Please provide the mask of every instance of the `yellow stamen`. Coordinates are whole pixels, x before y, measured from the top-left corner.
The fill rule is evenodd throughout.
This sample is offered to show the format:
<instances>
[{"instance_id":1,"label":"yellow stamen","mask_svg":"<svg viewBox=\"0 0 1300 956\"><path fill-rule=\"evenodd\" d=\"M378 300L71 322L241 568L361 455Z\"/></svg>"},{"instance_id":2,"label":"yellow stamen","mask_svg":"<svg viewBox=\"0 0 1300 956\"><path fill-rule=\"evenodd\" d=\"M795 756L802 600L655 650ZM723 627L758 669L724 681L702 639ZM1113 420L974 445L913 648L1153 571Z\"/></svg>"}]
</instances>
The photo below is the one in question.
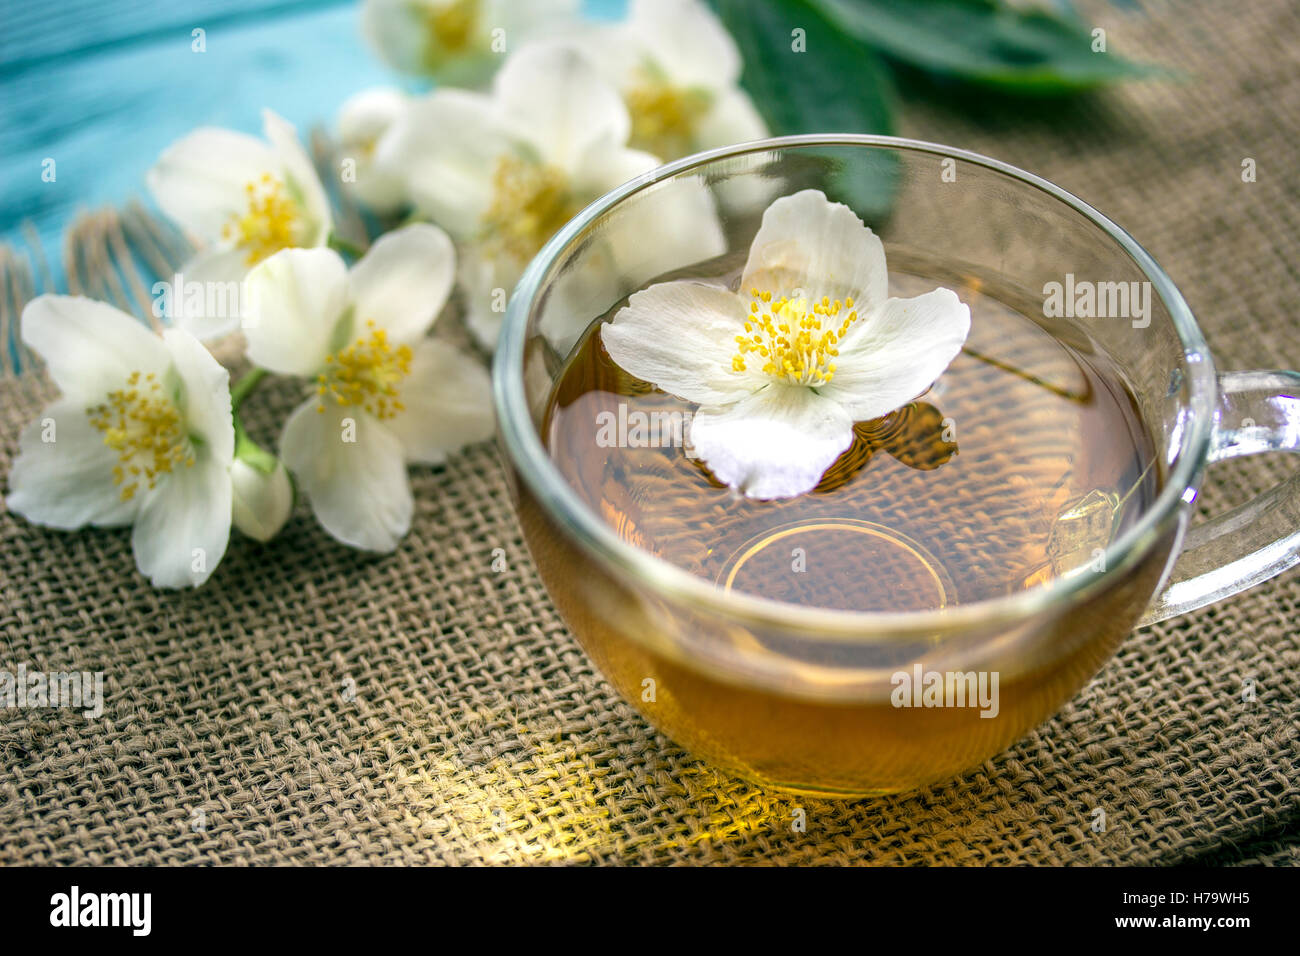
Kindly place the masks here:
<instances>
[{"instance_id":1,"label":"yellow stamen","mask_svg":"<svg viewBox=\"0 0 1300 956\"><path fill-rule=\"evenodd\" d=\"M330 397L341 407L359 407L380 420L391 419L405 407L398 399L398 386L409 373L413 353L409 345L394 346L388 341L387 332L372 321L367 321L368 336L360 337L337 353L326 357L326 369L317 376L317 395ZM325 406L323 402L317 405L317 411L324 414Z\"/></svg>"},{"instance_id":2,"label":"yellow stamen","mask_svg":"<svg viewBox=\"0 0 1300 956\"><path fill-rule=\"evenodd\" d=\"M811 303L804 298L792 300L784 296L774 299L771 291L754 288L750 292L752 300L744 335L736 335L737 352L732 361L733 371L746 372L745 353L758 352L766 361L761 370L764 374L789 383L815 387L827 384L833 379L837 367L832 361L839 353L837 347L858 317L851 298L832 301L827 295ZM846 308L850 310L841 321L840 312Z\"/></svg>"},{"instance_id":3,"label":"yellow stamen","mask_svg":"<svg viewBox=\"0 0 1300 956\"><path fill-rule=\"evenodd\" d=\"M178 467L192 467L195 462L193 446L184 428L181 414L152 372L142 379L139 371L128 375L124 388L109 392L104 403L85 409L90 425L103 434L103 443L118 453L117 463L112 470L114 484L119 487L121 500L132 500L143 483L148 490L154 489L158 480Z\"/></svg>"},{"instance_id":4,"label":"yellow stamen","mask_svg":"<svg viewBox=\"0 0 1300 956\"><path fill-rule=\"evenodd\" d=\"M267 172L257 181L247 183L245 187L247 211L242 214L234 213L222 229L222 238L232 241L246 252L245 263L252 266L282 249L297 245L303 218L297 203L288 196L284 182Z\"/></svg>"},{"instance_id":5,"label":"yellow stamen","mask_svg":"<svg viewBox=\"0 0 1300 956\"><path fill-rule=\"evenodd\" d=\"M489 255L502 253L517 259L527 259L534 255L549 238L578 211L578 205L569 194L566 175L556 168L526 161L516 156L505 156L499 160L493 175L493 199L484 219L484 237Z\"/></svg>"},{"instance_id":6,"label":"yellow stamen","mask_svg":"<svg viewBox=\"0 0 1300 956\"><path fill-rule=\"evenodd\" d=\"M427 22L430 46L444 53L462 53L469 45L480 15L480 0L451 0L451 2L427 11Z\"/></svg>"},{"instance_id":7,"label":"yellow stamen","mask_svg":"<svg viewBox=\"0 0 1300 956\"><path fill-rule=\"evenodd\" d=\"M694 132L699 122L707 113L711 105L711 96L704 90L680 87L669 84L652 72L642 69L624 96L633 123L629 145L669 159L691 152Z\"/></svg>"}]
</instances>

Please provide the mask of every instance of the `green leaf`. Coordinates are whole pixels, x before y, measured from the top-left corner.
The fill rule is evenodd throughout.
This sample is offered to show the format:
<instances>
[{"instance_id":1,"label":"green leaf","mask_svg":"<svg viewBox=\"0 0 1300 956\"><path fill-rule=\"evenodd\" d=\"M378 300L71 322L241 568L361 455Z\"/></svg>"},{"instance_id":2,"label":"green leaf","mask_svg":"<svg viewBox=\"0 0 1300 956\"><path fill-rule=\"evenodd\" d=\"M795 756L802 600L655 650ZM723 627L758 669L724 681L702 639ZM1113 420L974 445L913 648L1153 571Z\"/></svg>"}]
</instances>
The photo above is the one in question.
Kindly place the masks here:
<instances>
[{"instance_id":1,"label":"green leaf","mask_svg":"<svg viewBox=\"0 0 1300 956\"><path fill-rule=\"evenodd\" d=\"M890 74L877 56L846 35L805 0L711 0L739 47L745 65L741 81L774 134L847 132L892 134L894 92Z\"/></svg>"},{"instance_id":2,"label":"green leaf","mask_svg":"<svg viewBox=\"0 0 1300 956\"><path fill-rule=\"evenodd\" d=\"M741 50L744 66L741 82L774 134L827 133L858 133L893 134L895 93L890 71L881 59L822 16L807 0L711 0ZM880 225L891 211L900 173L897 156L886 150L854 151L852 161L842 148L802 150L785 164L791 190L806 187L820 188L833 200L844 202L871 225Z\"/></svg>"},{"instance_id":3,"label":"green leaf","mask_svg":"<svg viewBox=\"0 0 1300 956\"><path fill-rule=\"evenodd\" d=\"M1089 89L1114 82L1162 73L1161 69L1128 61L1110 52L1094 52L1094 32L1078 20L1043 8L1015 9L998 0L809 0L828 20L849 35L894 58L926 70L1017 92L1041 94L1059 94Z\"/></svg>"}]
</instances>

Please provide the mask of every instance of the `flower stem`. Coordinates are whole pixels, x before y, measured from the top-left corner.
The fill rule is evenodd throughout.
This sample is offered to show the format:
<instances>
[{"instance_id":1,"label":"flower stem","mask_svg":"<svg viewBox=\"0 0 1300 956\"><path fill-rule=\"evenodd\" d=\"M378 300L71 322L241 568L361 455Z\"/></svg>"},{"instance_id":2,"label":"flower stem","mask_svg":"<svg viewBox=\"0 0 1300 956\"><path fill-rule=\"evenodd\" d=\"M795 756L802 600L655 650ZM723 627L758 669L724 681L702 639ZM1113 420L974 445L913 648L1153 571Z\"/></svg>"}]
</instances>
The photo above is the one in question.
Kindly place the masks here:
<instances>
[{"instance_id":1,"label":"flower stem","mask_svg":"<svg viewBox=\"0 0 1300 956\"><path fill-rule=\"evenodd\" d=\"M270 474L275 471L278 461L275 455L264 449L249 437L238 414L234 414L233 420L235 436L234 458L242 460L256 468L264 474Z\"/></svg>"},{"instance_id":2,"label":"flower stem","mask_svg":"<svg viewBox=\"0 0 1300 956\"><path fill-rule=\"evenodd\" d=\"M242 377L231 389L231 397L232 413L236 413L243 402L267 374L267 370L260 368L253 368Z\"/></svg>"},{"instance_id":3,"label":"flower stem","mask_svg":"<svg viewBox=\"0 0 1300 956\"><path fill-rule=\"evenodd\" d=\"M239 414L239 410L244 401L268 373L265 369L255 367L245 374L231 389L231 407L235 438L234 458L246 461L267 475L274 471L277 463L276 456L262 448L248 436Z\"/></svg>"}]
</instances>

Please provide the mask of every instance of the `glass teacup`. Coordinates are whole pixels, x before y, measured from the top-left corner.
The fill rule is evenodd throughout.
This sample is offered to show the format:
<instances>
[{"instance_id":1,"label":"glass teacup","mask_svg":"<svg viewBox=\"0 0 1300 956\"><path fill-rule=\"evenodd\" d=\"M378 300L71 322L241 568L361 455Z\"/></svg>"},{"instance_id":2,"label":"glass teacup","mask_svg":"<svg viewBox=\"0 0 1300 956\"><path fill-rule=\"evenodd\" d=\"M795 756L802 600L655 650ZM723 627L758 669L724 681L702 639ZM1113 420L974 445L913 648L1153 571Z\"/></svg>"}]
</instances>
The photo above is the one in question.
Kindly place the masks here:
<instances>
[{"instance_id":1,"label":"glass teacup","mask_svg":"<svg viewBox=\"0 0 1300 956\"><path fill-rule=\"evenodd\" d=\"M1300 375L1284 371L1217 372L1199 328L1170 278L1126 232L1078 198L1033 175L967 151L889 137L838 135L781 138L708 152L656 169L601 198L564 227L534 259L510 301L494 365L494 391L502 443L526 539L551 596L573 631L611 683L656 727L693 752L760 784L816 795L854 796L904 791L957 774L1002 750L1077 693L1132 629L1211 603L1300 563L1300 475L1243 506L1188 530L1191 508L1207 464L1247 453L1300 449ZM632 291L663 273L748 247L768 200L811 187L848 204L882 238L888 257L942 263L971 280L1041 301L1054 282L1137 283L1151 293L1142 315L1071 318L1070 329L1111 362L1131 394L1154 447L1160 481L1152 500L1077 573L1050 575L1002 596L928 610L866 613L795 605L717 585L661 560L622 537L574 493L544 447L542 428L552 387L581 331ZM921 706L919 684L930 675L949 675L947 691L971 698L959 706ZM695 228L690 217L708 214L712 226Z\"/></svg>"}]
</instances>

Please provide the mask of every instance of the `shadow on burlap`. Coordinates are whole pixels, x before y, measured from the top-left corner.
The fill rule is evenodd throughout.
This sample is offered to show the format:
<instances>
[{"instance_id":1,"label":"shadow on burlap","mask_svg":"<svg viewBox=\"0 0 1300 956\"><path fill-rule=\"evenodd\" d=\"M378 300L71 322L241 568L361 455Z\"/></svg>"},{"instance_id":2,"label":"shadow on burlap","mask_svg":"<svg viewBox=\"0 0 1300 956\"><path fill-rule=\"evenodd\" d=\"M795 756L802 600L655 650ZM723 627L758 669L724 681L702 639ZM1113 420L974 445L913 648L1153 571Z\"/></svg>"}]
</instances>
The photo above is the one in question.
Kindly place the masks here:
<instances>
[{"instance_id":1,"label":"shadow on burlap","mask_svg":"<svg viewBox=\"0 0 1300 956\"><path fill-rule=\"evenodd\" d=\"M416 512L412 533L394 556L362 557L325 537L304 507L271 546L237 537L210 584L194 593L154 592L133 569L128 532L52 533L0 512L0 669L104 671L106 707L98 721L65 709L0 712L0 863L457 863L542 861L980 864L1300 862L1298 576L1291 574L1217 606L1132 635L1115 659L1064 710L1021 742L965 777L916 794L844 804L769 793L701 764L650 729L598 676L553 609L523 547L494 451L483 446L456 457L445 468L413 470ZM1115 49L1187 71L1188 82L1132 85L1074 105L942 104L923 91L908 100L904 133L982 151L1048 177L1092 202L1135 234L1179 282L1223 368L1299 367L1300 207L1293 152L1300 130L1300 11L1284 0L1236 6L1182 0L1133 13L1106 6L1092 10ZM1219 511L1279 480L1291 462L1265 459L1215 467L1202 510ZM0 473L8 474L18 431L50 392L31 376L0 383ZM257 394L254 429L269 439L297 396L291 385ZM1241 182L1243 158L1256 159L1258 183ZM807 832L791 830L794 807L807 810ZM1242 701L1244 679L1255 678L1258 699ZM1096 809L1105 811L1106 832L1093 832ZM498 547L508 567L490 571Z\"/></svg>"}]
</instances>

